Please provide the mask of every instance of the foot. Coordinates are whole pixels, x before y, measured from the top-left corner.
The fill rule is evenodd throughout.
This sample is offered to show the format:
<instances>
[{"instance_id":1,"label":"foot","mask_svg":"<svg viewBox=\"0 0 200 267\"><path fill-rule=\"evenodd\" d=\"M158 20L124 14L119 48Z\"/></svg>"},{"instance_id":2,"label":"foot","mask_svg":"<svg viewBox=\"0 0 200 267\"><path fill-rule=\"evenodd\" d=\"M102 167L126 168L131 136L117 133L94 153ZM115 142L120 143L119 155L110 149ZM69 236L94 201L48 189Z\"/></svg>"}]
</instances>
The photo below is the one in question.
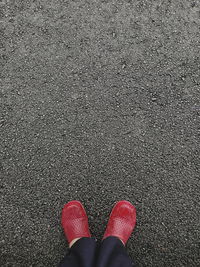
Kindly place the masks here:
<instances>
[{"instance_id":1,"label":"foot","mask_svg":"<svg viewBox=\"0 0 200 267\"><path fill-rule=\"evenodd\" d=\"M123 243L125 245L130 236L134 229L136 224L136 209L130 202L126 201L120 201L118 202L117 202L112 211L109 220L103 239L104 239L110 236L114 236L120 239Z\"/></svg>"},{"instance_id":2,"label":"foot","mask_svg":"<svg viewBox=\"0 0 200 267\"><path fill-rule=\"evenodd\" d=\"M71 201L64 205L62 212L62 216L61 220L62 226L63 227L66 238L70 244L74 243L74 240L77 240L83 237L91 237L90 230L89 232L88 218L85 210L81 202L77 201Z\"/></svg>"}]
</instances>

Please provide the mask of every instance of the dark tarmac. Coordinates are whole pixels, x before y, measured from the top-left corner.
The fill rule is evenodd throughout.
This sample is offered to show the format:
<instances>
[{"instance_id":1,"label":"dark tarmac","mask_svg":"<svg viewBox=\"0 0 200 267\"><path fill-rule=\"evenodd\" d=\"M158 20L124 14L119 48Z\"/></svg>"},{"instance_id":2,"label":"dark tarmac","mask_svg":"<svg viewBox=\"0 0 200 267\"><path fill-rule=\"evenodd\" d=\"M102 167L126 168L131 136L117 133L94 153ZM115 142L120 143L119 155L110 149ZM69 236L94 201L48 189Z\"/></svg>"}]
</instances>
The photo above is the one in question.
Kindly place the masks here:
<instances>
[{"instance_id":1,"label":"dark tarmac","mask_svg":"<svg viewBox=\"0 0 200 267\"><path fill-rule=\"evenodd\" d=\"M0 218L0 267L56 267L66 252L67 245L60 224L60 215L63 204L73 199L80 199L87 209L92 233L100 239L103 234L110 211L115 201L125 199L135 204L138 212L137 227L127 246L129 254L135 261L137 267L200 267L199 246L200 229L199 200L199 174L200 160L199 153L200 75L200 1L178 0L121 0L117 1L99 0L44 0L28 1L0 0L0 7L0 201L1 205Z\"/></svg>"}]
</instances>

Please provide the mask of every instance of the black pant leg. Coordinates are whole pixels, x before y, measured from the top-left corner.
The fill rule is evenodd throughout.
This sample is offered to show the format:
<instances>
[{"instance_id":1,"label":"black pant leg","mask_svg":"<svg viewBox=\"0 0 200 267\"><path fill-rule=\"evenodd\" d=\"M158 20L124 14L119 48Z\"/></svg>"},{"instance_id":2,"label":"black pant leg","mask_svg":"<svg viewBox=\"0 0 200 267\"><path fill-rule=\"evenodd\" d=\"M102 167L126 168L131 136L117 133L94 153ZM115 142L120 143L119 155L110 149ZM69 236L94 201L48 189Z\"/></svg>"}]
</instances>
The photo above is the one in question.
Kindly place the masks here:
<instances>
[{"instance_id":1,"label":"black pant leg","mask_svg":"<svg viewBox=\"0 0 200 267\"><path fill-rule=\"evenodd\" d=\"M97 261L97 267L133 267L134 265L128 255L124 246L120 240L118 238L114 237L109 237L102 241L102 242L100 246Z\"/></svg>"},{"instance_id":2,"label":"black pant leg","mask_svg":"<svg viewBox=\"0 0 200 267\"><path fill-rule=\"evenodd\" d=\"M96 242L94 238L80 238L69 250L69 252L61 262L59 266L60 267L93 267L95 266L96 250Z\"/></svg>"}]
</instances>

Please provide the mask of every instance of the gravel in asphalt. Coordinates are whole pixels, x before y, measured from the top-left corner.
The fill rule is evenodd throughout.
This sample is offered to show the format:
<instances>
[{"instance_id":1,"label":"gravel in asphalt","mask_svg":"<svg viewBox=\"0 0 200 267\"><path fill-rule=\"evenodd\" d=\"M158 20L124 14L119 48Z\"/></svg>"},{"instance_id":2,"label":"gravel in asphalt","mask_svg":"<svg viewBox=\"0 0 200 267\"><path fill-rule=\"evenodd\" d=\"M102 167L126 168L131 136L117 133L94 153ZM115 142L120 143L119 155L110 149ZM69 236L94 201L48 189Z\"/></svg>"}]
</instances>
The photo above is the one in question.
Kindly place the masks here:
<instances>
[{"instance_id":1,"label":"gravel in asphalt","mask_svg":"<svg viewBox=\"0 0 200 267\"><path fill-rule=\"evenodd\" d=\"M103 234L110 211L116 200L125 199L135 204L138 212L137 227L127 246L128 253L134 260L137 267L200 267L199 246L199 142L200 84L200 1L180 0L90 0L23 0L0 0L0 7L0 204L0 266L5 267L43 267L56 266L66 253L67 245L60 224L60 215L63 204L75 198L81 200L87 209L92 232L99 240Z\"/></svg>"}]
</instances>

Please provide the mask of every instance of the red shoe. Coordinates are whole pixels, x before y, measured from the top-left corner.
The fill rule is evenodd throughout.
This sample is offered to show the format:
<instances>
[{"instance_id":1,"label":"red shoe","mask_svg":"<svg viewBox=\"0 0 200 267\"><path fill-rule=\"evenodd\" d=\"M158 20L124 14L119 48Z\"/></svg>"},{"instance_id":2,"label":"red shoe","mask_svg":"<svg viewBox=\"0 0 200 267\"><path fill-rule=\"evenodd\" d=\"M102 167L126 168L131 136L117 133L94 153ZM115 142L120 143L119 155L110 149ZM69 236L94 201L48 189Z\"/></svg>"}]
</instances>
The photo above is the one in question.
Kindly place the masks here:
<instances>
[{"instance_id":1,"label":"red shoe","mask_svg":"<svg viewBox=\"0 0 200 267\"><path fill-rule=\"evenodd\" d=\"M74 239L77 238L87 237L91 237L90 230L89 232L88 218L85 210L81 202L77 201L71 201L64 205L62 212L62 216L61 220L62 226L64 230L65 236L69 243Z\"/></svg>"},{"instance_id":2,"label":"red shoe","mask_svg":"<svg viewBox=\"0 0 200 267\"><path fill-rule=\"evenodd\" d=\"M114 236L119 238L123 243L125 245L130 236L134 229L136 224L136 209L130 202L126 201L119 201L114 207L111 213L109 220L103 239L104 239L110 236Z\"/></svg>"}]
</instances>

